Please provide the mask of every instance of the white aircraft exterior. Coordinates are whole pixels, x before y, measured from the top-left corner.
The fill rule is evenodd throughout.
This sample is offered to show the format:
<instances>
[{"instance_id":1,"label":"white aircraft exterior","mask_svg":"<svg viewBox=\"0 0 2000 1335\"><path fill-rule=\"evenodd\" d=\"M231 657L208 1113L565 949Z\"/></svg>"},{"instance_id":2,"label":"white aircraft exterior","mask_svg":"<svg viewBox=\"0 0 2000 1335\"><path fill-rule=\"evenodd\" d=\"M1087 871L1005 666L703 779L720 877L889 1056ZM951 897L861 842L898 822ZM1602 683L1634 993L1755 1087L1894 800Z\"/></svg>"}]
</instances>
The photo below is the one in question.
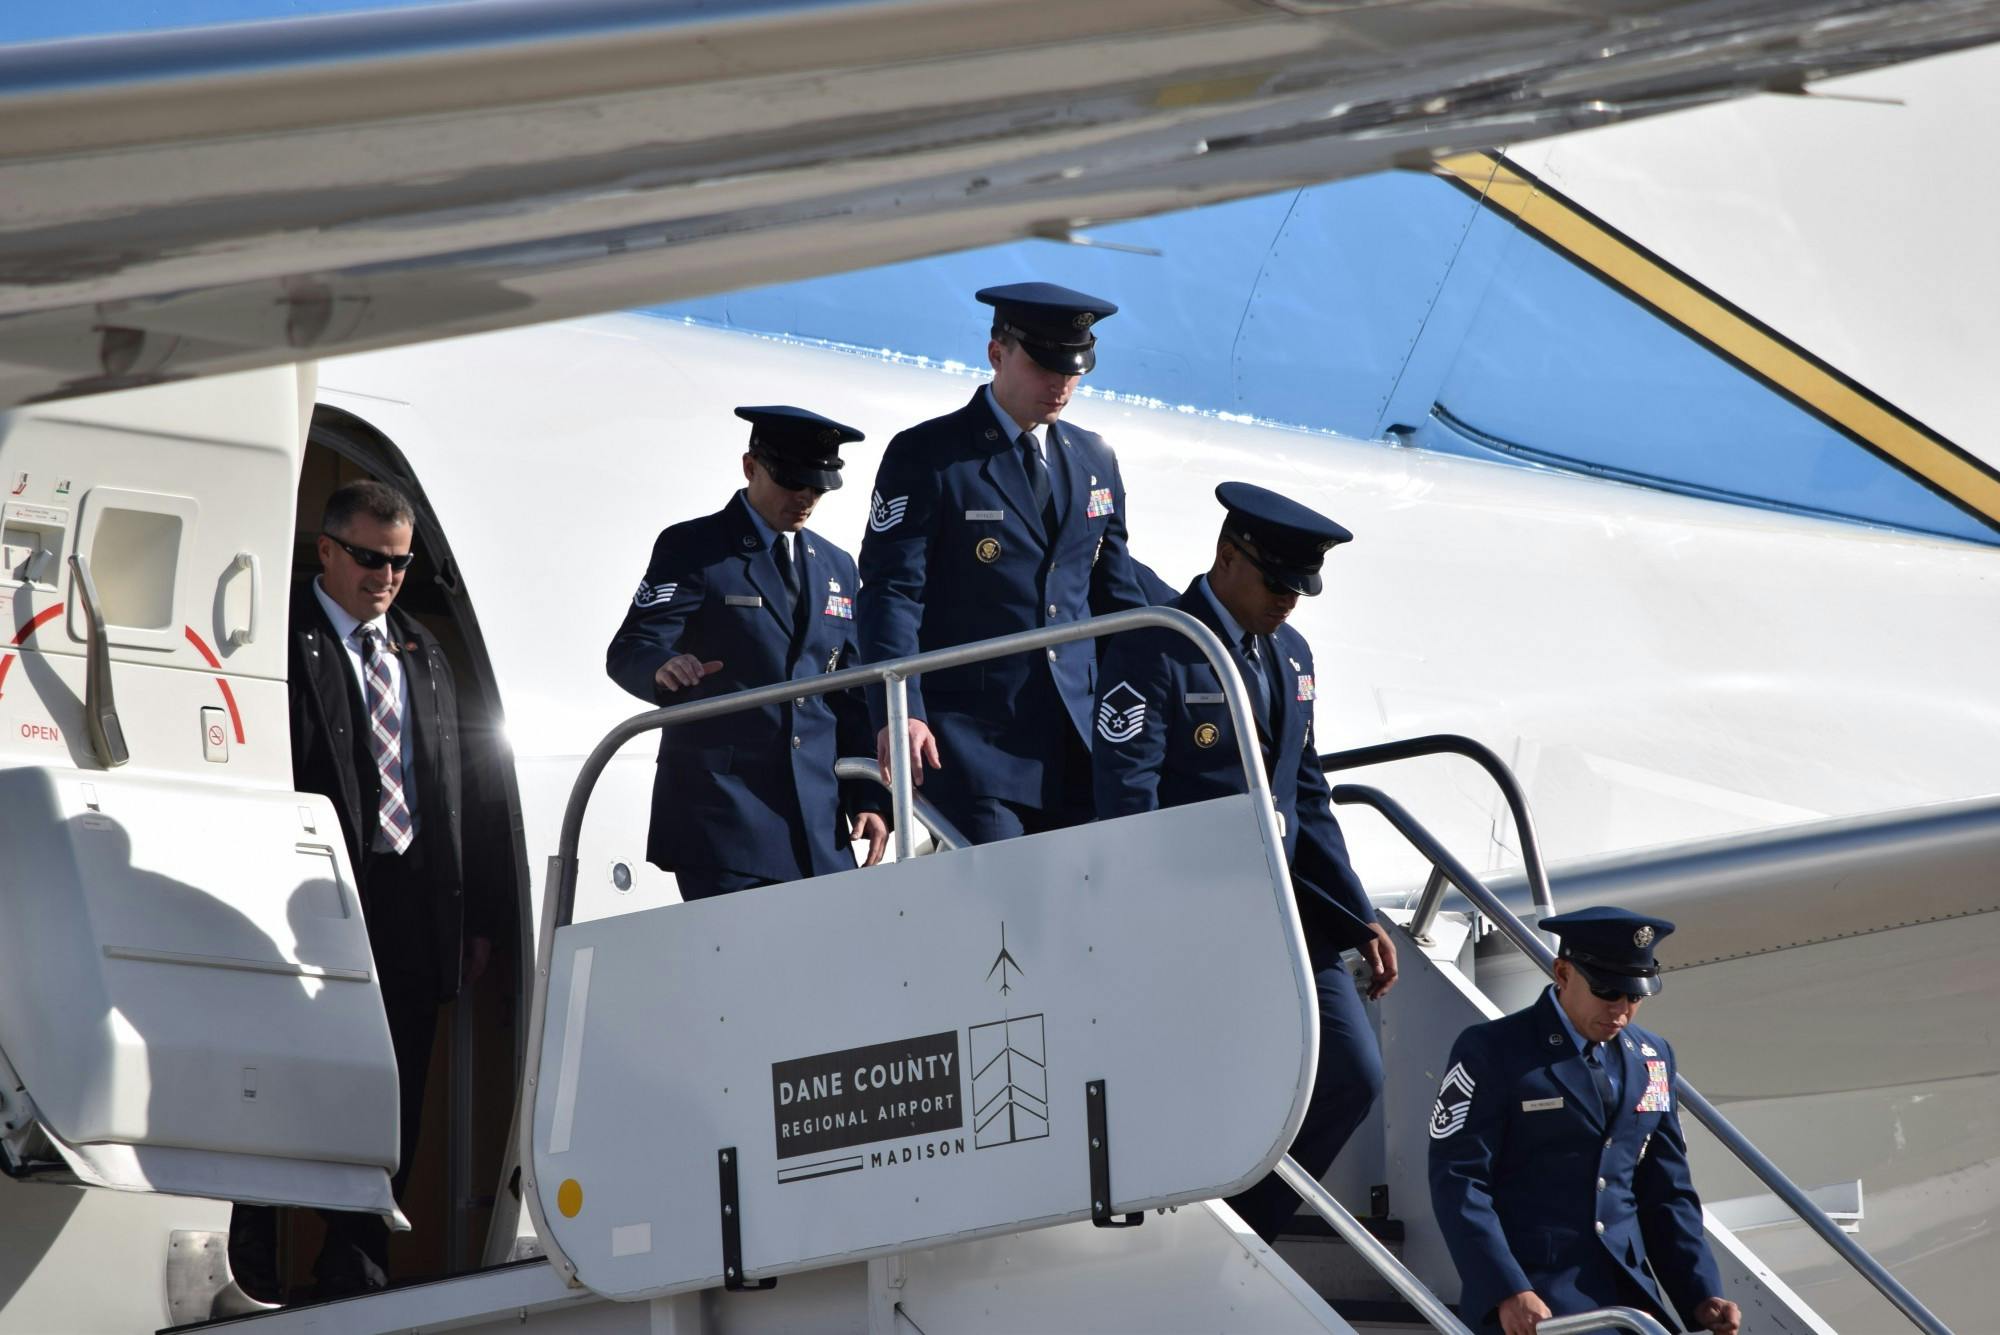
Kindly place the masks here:
<instances>
[{"instance_id":1,"label":"white aircraft exterior","mask_svg":"<svg viewBox=\"0 0 2000 1335\"><path fill-rule=\"evenodd\" d=\"M1558 883L1645 895L1681 922L1671 989L1649 1014L1681 1044L1686 1070L1807 1186L1865 1186L1860 1239L1961 1329L1983 1320L1995 1184L1992 1037L1965 1018L1993 1012L1993 890L1976 857L1933 875L1922 850L1865 878L1793 858L1754 901L1717 893L1728 872L1666 892L1646 877L1701 848L1716 854L1818 822L1984 815L2000 715L1987 667L1999 649L1991 547L1089 393L1068 414L1112 441L1127 476L1134 553L1178 586L1205 566L1217 520L1213 484L1248 477L1332 513L1359 535L1297 619L1323 665L1318 714L1323 750L1442 731L1469 734L1503 754L1526 786ZM186 830L294 856L332 813L291 803L283 716L283 612L294 498L327 478L337 455L413 484L437 575L429 610L458 625L461 682L504 736L492 789L518 810L524 920L538 919L559 816L583 753L635 706L604 678L601 653L660 526L719 506L739 480L737 402L796 401L867 431L811 527L857 547L879 450L898 428L952 408L979 382L972 370L630 314L327 360L314 375L267 372L24 410L0 434L15 633L12 682L0 675L0 750L16 773L102 769L85 717L87 632L66 553L112 570L109 653L131 765L59 797L77 831L108 813L148 837L146 871L204 889L245 913L240 959L274 944L285 987L331 1011L353 958L355 924L321 929L230 887L230 859ZM1923 137L1972 114L1991 55L1976 53L1852 80L1839 91L1906 98L1909 108L1772 98L1553 142L1514 160L1990 467L1998 451L1973 393L1991 285L1950 280L1984 252L1938 243L1880 265L1903 218L1839 205L1865 171L1879 197L1921 202L1928 225L1972 227L1978 183L1945 179ZM169 1055L246 1039L213 1014L158 1029L113 1005L100 1036L124 1077L61 1099L8 1043L10 1147L80 1178L180 1195L4 1183L0 1201L36 1245L15 1254L0 1328L133 1330L164 1325L162 1241L226 1228L226 1197L271 1165L124 1158L116 1147L168 1129ZM630 744L607 771L582 832L578 923L673 906L672 880L643 863L650 741ZM1520 865L1514 832L1485 780L1437 759L1360 776L1389 789L1477 870L1504 877ZM1760 1254L1835 1329L1886 1329L1895 1318L1793 1225L1751 1234ZM1369 814L1344 820L1362 875L1385 904L1402 906L1427 869ZM1268 1257L1267 1328L1342 1329ZM101 1112L106 1145L37 1146L21 1108ZM1709 1150L1699 1166L1710 1203L1759 1191ZM370 1136L362 1080L349 1107L308 1113L308 1141L345 1118ZM1072 1316L1106 1300L1049 1280L1042 1298ZM1374 1163L1336 1167L1335 1193L1359 1206ZM365 1199L368 1183L344 1180L281 1199ZM1754 201L1763 229L1711 205L1720 197ZM67 956L24 934L14 964ZM968 309L963 362L978 365L984 330ZM1050 1232L1097 1256L1117 1235ZM400 1315L353 1317L353 1330L417 1325ZM1119 1303L1144 1288L1105 1258ZM1412 1044L1390 1055L1412 1069L1441 1059ZM1522 989L1489 953L1489 990ZM1206 977L1218 1007L1246 982ZM30 992L8 1009L63 1009ZM1976 468L1960 503L1985 506ZM97 927L116 906L85 897Z\"/></svg>"}]
</instances>

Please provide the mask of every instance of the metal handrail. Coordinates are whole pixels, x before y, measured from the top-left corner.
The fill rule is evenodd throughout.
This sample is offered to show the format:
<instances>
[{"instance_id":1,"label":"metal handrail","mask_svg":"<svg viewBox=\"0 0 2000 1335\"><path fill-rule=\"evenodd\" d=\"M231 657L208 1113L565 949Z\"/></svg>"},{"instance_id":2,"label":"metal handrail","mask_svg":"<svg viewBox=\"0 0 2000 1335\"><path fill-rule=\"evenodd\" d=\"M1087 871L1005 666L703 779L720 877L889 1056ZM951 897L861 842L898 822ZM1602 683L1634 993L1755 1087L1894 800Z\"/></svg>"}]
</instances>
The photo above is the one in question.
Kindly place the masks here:
<instances>
[{"instance_id":1,"label":"metal handrail","mask_svg":"<svg viewBox=\"0 0 2000 1335\"><path fill-rule=\"evenodd\" d=\"M1587 1332L1609 1329L1624 1329L1642 1335L1668 1335L1666 1328L1652 1316L1631 1307L1613 1306L1567 1316L1545 1319L1536 1324L1537 1335L1583 1335Z\"/></svg>"},{"instance_id":2,"label":"metal handrail","mask_svg":"<svg viewBox=\"0 0 2000 1335\"><path fill-rule=\"evenodd\" d=\"M578 876L578 854L585 811L596 783L616 752L638 735L802 698L873 685L886 686L891 765L890 786L898 859L909 856L914 812L907 743L908 679L920 674L1145 628L1169 629L1194 643L1215 670L1238 738L1256 736L1249 696L1227 648L1213 630L1188 613L1172 607L1144 607L838 671L803 680L788 680L643 712L615 725L583 760L565 809L557 848L547 862L524 1066L526 1078L517 1126L523 1196L548 1258L567 1282L575 1283L576 1268L545 1218L535 1181L534 1146L535 1087L539 1076L551 962L557 930L571 923ZM1256 747L1238 747L1248 794L1275 895L1286 911L1296 917L1282 840L1267 778ZM1303 1087L1310 1090L1316 1069L1318 1013L1300 955L1301 1019L1306 1031L1302 1063ZM1303 941L1295 926L1293 942Z\"/></svg>"},{"instance_id":3,"label":"metal handrail","mask_svg":"<svg viewBox=\"0 0 2000 1335\"><path fill-rule=\"evenodd\" d=\"M952 851L968 846L969 842L944 815L925 799L912 793L912 813L930 834L934 845L940 851ZM877 761L858 757L844 757L837 760L834 767L835 778L846 781L874 782L888 789L891 785L883 779Z\"/></svg>"},{"instance_id":4,"label":"metal handrail","mask_svg":"<svg viewBox=\"0 0 2000 1335\"><path fill-rule=\"evenodd\" d=\"M1539 918L1555 916L1555 905L1538 838L1525 794L1511 768L1491 749L1470 737L1454 734L1436 734L1324 754L1318 757L1323 771L1353 769L1431 755L1454 754L1468 758L1481 766L1498 786L1508 806L1520 840L1523 863ZM1430 927L1442 902L1443 881L1434 869L1407 930L1420 941L1428 939Z\"/></svg>"},{"instance_id":5,"label":"metal handrail","mask_svg":"<svg viewBox=\"0 0 2000 1335\"><path fill-rule=\"evenodd\" d=\"M1675 1093L1703 1125L1831 1247L1916 1326L1932 1335L1952 1335L1947 1327L1871 1255L1857 1243L1687 1081L1685 1074L1675 1071ZM1497 896L1447 850L1396 801L1373 787L1340 784L1332 789L1333 802L1344 805L1359 804L1373 807L1457 889L1476 905L1513 944L1552 978L1554 955L1540 937L1519 920Z\"/></svg>"},{"instance_id":6,"label":"metal handrail","mask_svg":"<svg viewBox=\"0 0 2000 1335\"><path fill-rule=\"evenodd\" d=\"M1470 1331L1438 1297L1306 1170L1287 1154L1280 1158L1274 1171L1323 1219L1435 1329L1448 1335L1471 1335Z\"/></svg>"}]
</instances>

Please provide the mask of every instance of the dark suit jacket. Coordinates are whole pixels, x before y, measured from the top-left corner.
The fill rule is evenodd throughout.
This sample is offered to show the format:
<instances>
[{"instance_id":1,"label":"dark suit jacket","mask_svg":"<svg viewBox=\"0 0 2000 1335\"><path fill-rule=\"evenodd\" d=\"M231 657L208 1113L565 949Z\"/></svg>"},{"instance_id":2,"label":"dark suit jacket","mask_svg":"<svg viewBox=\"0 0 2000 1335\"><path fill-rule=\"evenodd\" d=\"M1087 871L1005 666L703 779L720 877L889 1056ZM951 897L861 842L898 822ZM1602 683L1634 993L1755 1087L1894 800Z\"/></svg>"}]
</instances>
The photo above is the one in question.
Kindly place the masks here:
<instances>
[{"instance_id":1,"label":"dark suit jacket","mask_svg":"<svg viewBox=\"0 0 2000 1335\"><path fill-rule=\"evenodd\" d=\"M294 779L297 790L325 795L335 806L366 909L377 858L369 849L379 798L379 780L367 747L359 688L347 655L308 581L294 587L291 605L288 673ZM436 938L421 947L433 952L440 1000L448 1000L459 991L466 916L466 880L461 831L462 796L458 713L453 676L441 648L427 630L392 607L387 617L408 683L411 742L417 834L408 854L421 856ZM397 943L371 931L378 966L387 980L432 962L412 959ZM475 920L473 930L487 933L487 923Z\"/></svg>"},{"instance_id":2,"label":"dark suit jacket","mask_svg":"<svg viewBox=\"0 0 2000 1335\"><path fill-rule=\"evenodd\" d=\"M672 526L658 536L648 571L607 651L607 672L627 691L653 705L681 704L780 681L805 681L854 663L855 563L846 552L808 528L793 536L804 552L803 615L797 619L773 554L739 496L715 514ZM847 821L856 812L885 809L888 795L875 783L836 783L832 766L841 755L873 757L874 746L863 700L853 691L812 695L662 731L648 842L648 860L669 871L678 867L726 869L777 883L853 868ZM718 671L690 689L661 692L653 677L660 665L682 651L723 663Z\"/></svg>"},{"instance_id":3,"label":"dark suit jacket","mask_svg":"<svg viewBox=\"0 0 2000 1335\"><path fill-rule=\"evenodd\" d=\"M1101 661L1092 763L1097 815L1102 819L1201 801L1245 791L1234 730L1217 673L1193 642L1173 631L1148 629L1121 634L1106 642ZM1279 711L1275 727L1255 739L1283 826L1285 848L1307 943L1318 968L1330 965L1341 949L1360 946L1373 935L1374 909L1351 866L1313 743L1314 666L1309 646L1288 624L1274 635ZM1196 580L1174 604L1222 634L1212 605ZM1240 659L1236 665L1258 708L1256 678Z\"/></svg>"},{"instance_id":4,"label":"dark suit jacket","mask_svg":"<svg viewBox=\"0 0 2000 1335\"><path fill-rule=\"evenodd\" d=\"M1621 1280L1674 1308L1692 1331L1694 1310L1708 1297L1723 1295L1721 1279L1707 1245L1672 1086L1675 1058L1669 1043L1657 1034L1629 1024L1616 1045L1623 1071L1619 1102L1608 1119L1589 1070L1558 1014L1558 1003L1546 990L1533 1007L1465 1029L1455 1044L1432 1117L1429 1169L1434 1212L1464 1284L1460 1310L1469 1325L1498 1329L1492 1313L1507 1296L1532 1288L1558 1317L1624 1302Z\"/></svg>"},{"instance_id":5,"label":"dark suit jacket","mask_svg":"<svg viewBox=\"0 0 2000 1335\"><path fill-rule=\"evenodd\" d=\"M1057 529L1052 538L1032 502L1015 443L1005 437L982 389L957 411L901 432L889 443L877 475L869 528L860 551L859 647L869 663L1149 604L1146 588L1127 550L1124 490L1115 455L1099 435L1060 421L1049 433ZM943 767L925 778L928 793L959 790L1037 807L1060 801L1068 728L1087 747L1095 676L1095 648L1086 641L929 674L909 684L910 717L925 719L939 740ZM884 722L880 690L869 696L876 729Z\"/></svg>"}]
</instances>

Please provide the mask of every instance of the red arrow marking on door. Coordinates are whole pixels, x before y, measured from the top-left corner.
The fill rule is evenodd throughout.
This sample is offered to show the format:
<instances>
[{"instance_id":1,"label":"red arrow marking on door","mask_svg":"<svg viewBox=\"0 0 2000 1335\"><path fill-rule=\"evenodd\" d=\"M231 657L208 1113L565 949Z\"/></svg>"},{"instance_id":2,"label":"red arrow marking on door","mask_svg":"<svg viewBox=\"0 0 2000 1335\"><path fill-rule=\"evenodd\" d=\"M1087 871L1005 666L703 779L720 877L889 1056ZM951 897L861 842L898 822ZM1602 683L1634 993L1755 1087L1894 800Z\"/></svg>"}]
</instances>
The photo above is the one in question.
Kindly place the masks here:
<instances>
[{"instance_id":1,"label":"red arrow marking on door","mask_svg":"<svg viewBox=\"0 0 2000 1335\"><path fill-rule=\"evenodd\" d=\"M229 683L224 677L218 676L216 681L229 712L237 744L242 745L246 740L239 710ZM221 665L217 657L192 626L184 626L186 638L197 650L211 668L220 669Z\"/></svg>"},{"instance_id":2,"label":"red arrow marking on door","mask_svg":"<svg viewBox=\"0 0 2000 1335\"><path fill-rule=\"evenodd\" d=\"M64 604L58 602L41 611L16 631L11 642L14 646L20 646L42 625L62 612ZM0 657L0 688L4 688L5 679L15 657L12 653ZM0 694L4 694L4 689L0 689Z\"/></svg>"}]
</instances>

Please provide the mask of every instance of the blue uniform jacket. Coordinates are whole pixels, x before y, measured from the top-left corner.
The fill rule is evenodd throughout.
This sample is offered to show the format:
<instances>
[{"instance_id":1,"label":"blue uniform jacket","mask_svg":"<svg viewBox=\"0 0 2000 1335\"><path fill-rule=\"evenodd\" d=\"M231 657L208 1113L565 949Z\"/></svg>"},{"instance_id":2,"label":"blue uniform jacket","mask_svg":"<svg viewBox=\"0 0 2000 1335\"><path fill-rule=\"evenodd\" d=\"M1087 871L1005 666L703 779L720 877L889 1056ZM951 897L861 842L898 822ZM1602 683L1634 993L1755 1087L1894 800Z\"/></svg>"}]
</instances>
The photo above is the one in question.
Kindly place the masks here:
<instances>
[{"instance_id":1,"label":"blue uniform jacket","mask_svg":"<svg viewBox=\"0 0 2000 1335\"><path fill-rule=\"evenodd\" d=\"M1558 1317L1623 1302L1618 1281L1621 1273L1695 1330L1694 1309L1724 1290L1705 1239L1672 1089L1674 1054L1665 1039L1629 1024L1616 1045L1623 1062L1621 1097L1608 1126L1588 1067L1570 1037L1552 993L1545 992L1533 1007L1464 1030L1454 1046L1432 1119L1429 1164L1433 1209L1464 1285L1459 1310L1468 1325L1498 1326L1493 1314L1502 1299L1533 1289ZM1644 1272L1648 1261L1667 1294Z\"/></svg>"},{"instance_id":2,"label":"blue uniform jacket","mask_svg":"<svg viewBox=\"0 0 2000 1335\"><path fill-rule=\"evenodd\" d=\"M849 554L807 529L794 536L804 547L804 625L795 627L782 574L739 497L715 514L672 526L659 534L646 575L607 653L607 672L623 688L652 705L683 703L783 680L804 680L853 664L856 568ZM778 882L852 868L846 816L887 805L879 787L837 784L831 768L840 754L874 755L864 704L855 692L815 696L664 730L661 740L646 856L666 871L681 867L725 868ZM658 690L653 675L663 662L683 651L724 665L696 686L671 693Z\"/></svg>"},{"instance_id":3,"label":"blue uniform jacket","mask_svg":"<svg viewBox=\"0 0 2000 1335\"><path fill-rule=\"evenodd\" d=\"M1092 764L1097 815L1103 819L1242 793L1245 789L1234 730L1217 673L1193 642L1172 631L1150 629L1124 633L1106 642L1100 667ZM1257 740L1284 832L1285 848L1302 921L1316 968L1330 966L1341 949L1358 947L1373 935L1374 909L1352 868L1313 743L1314 664L1304 637L1287 624L1274 634L1280 715L1273 735L1261 733ZM1210 600L1196 580L1174 603L1222 635ZM1255 676L1237 661L1256 706Z\"/></svg>"},{"instance_id":4,"label":"blue uniform jacket","mask_svg":"<svg viewBox=\"0 0 2000 1335\"><path fill-rule=\"evenodd\" d=\"M877 662L1149 603L1127 549L1123 487L1114 454L1098 435L1062 422L1049 429L1050 467L1058 525L1052 542L1031 497L1014 442L1007 438L981 390L961 410L902 431L889 444L878 472L868 532L861 546L860 644L864 662ZM1054 801L1063 776L1063 718L1087 747L1094 690L1095 648L1087 641L927 675L909 684L910 716L926 720L939 741L942 766L925 784L1039 807ZM885 722L880 690L869 696L876 729Z\"/></svg>"}]
</instances>

